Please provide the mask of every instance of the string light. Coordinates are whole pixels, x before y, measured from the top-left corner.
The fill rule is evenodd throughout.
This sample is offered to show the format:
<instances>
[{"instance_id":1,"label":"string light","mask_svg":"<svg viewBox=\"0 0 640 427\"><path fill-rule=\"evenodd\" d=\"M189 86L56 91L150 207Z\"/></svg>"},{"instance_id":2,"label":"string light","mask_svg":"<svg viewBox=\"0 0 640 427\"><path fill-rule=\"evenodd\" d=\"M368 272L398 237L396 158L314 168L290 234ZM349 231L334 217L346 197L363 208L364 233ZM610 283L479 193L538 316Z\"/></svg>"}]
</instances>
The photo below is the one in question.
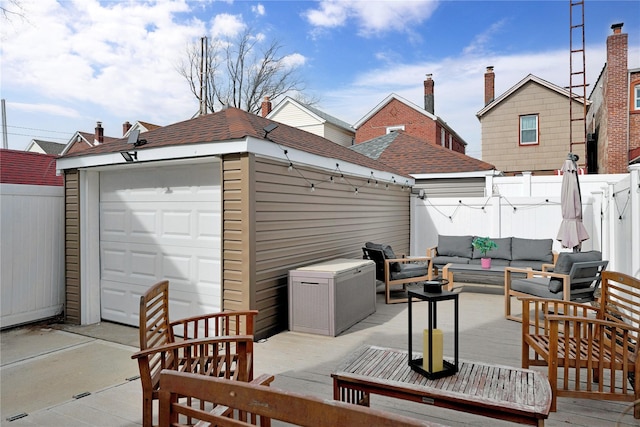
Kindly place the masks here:
<instances>
[{"instance_id":1,"label":"string light","mask_svg":"<svg viewBox=\"0 0 640 427\"><path fill-rule=\"evenodd\" d=\"M324 182L329 182L333 185L336 181L334 174L339 177L341 183L346 183L352 187L355 195L359 194L358 187L355 186L340 169L339 163L335 163L336 167L334 173L324 180L317 180L313 182L306 178L300 169L298 169L288 156L288 150L281 147L285 156L288 161L288 167L287 165L288 172L295 171L301 178L305 180L310 187L310 191L314 192L317 185ZM373 171L370 171L370 175L367 179L367 185L370 186L373 180L376 188L379 186L379 181L375 177ZM385 188L389 190L389 183L397 184L396 178L392 175L391 180L385 183ZM401 188L402 191L409 187L409 181L405 179L405 184Z\"/></svg>"}]
</instances>

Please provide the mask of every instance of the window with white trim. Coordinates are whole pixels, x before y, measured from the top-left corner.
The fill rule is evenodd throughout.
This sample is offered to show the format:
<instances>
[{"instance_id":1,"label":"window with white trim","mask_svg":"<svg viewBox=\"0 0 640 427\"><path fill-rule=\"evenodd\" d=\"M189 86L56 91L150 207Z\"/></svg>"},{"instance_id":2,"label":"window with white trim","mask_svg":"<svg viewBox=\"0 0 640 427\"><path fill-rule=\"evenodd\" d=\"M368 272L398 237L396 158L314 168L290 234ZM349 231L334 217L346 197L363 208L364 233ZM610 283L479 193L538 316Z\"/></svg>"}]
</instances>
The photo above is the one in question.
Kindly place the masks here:
<instances>
[{"instance_id":1,"label":"window with white trim","mask_svg":"<svg viewBox=\"0 0 640 427\"><path fill-rule=\"evenodd\" d=\"M520 137L519 145L534 145L539 143L538 138L538 116L536 113L531 115L526 115L520 116L520 131L519 133Z\"/></svg>"},{"instance_id":2,"label":"window with white trim","mask_svg":"<svg viewBox=\"0 0 640 427\"><path fill-rule=\"evenodd\" d=\"M634 110L640 110L640 84L636 84L634 88Z\"/></svg>"},{"instance_id":3,"label":"window with white trim","mask_svg":"<svg viewBox=\"0 0 640 427\"><path fill-rule=\"evenodd\" d=\"M386 133L388 134L394 131L402 130L403 131L405 130L405 126L403 125L397 125L395 126L388 126L386 129Z\"/></svg>"}]
</instances>

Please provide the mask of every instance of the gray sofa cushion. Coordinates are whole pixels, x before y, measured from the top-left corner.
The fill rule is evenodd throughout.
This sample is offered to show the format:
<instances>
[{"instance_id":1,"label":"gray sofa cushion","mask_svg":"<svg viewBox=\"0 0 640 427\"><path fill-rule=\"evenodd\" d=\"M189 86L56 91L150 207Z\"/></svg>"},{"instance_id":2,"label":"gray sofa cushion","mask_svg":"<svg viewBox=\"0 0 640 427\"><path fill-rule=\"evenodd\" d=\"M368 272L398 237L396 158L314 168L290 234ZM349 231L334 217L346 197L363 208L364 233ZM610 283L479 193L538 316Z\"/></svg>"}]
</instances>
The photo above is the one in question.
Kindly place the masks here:
<instances>
[{"instance_id":1,"label":"gray sofa cushion","mask_svg":"<svg viewBox=\"0 0 640 427\"><path fill-rule=\"evenodd\" d=\"M472 244L473 236L454 236L438 235L438 242L437 251L439 256L459 257L471 259L472 257Z\"/></svg>"},{"instance_id":2,"label":"gray sofa cushion","mask_svg":"<svg viewBox=\"0 0 640 427\"><path fill-rule=\"evenodd\" d=\"M374 243L372 242L366 242L365 245L366 248L369 248L383 251L384 255L386 259L397 259L396 255L390 245ZM399 272L401 269L401 263L394 262L389 264L392 272Z\"/></svg>"},{"instance_id":3,"label":"gray sofa cushion","mask_svg":"<svg viewBox=\"0 0 640 427\"><path fill-rule=\"evenodd\" d=\"M511 240L510 236L509 238L491 238L496 243L498 247L494 249L487 251L486 257L494 259L511 260L512 256L512 245ZM473 259L479 259L485 257L481 252L474 249L473 252ZM499 264L502 265L509 265L508 264Z\"/></svg>"},{"instance_id":4,"label":"gray sofa cushion","mask_svg":"<svg viewBox=\"0 0 640 427\"><path fill-rule=\"evenodd\" d=\"M556 273L565 274L569 274L574 263L578 262L601 261L602 259L602 254L598 251L589 251L585 252L561 252L558 256L558 258L553 270ZM575 277L578 278L585 278L593 276L597 273L597 267L584 269L578 272ZM555 278L549 283L549 289L553 292L557 293L562 291L562 280ZM588 283L579 283L572 286L574 289L587 288L591 285Z\"/></svg>"},{"instance_id":5,"label":"gray sofa cushion","mask_svg":"<svg viewBox=\"0 0 640 427\"><path fill-rule=\"evenodd\" d=\"M540 261L544 263L553 263L553 253L552 251L553 239L528 239L512 237L512 253L511 260L517 260Z\"/></svg>"},{"instance_id":6,"label":"gray sofa cushion","mask_svg":"<svg viewBox=\"0 0 640 427\"><path fill-rule=\"evenodd\" d=\"M542 269L542 265L546 263L541 261L523 260L512 260L509 265L512 267L521 268L528 268L528 267L534 270L541 271Z\"/></svg>"}]
</instances>

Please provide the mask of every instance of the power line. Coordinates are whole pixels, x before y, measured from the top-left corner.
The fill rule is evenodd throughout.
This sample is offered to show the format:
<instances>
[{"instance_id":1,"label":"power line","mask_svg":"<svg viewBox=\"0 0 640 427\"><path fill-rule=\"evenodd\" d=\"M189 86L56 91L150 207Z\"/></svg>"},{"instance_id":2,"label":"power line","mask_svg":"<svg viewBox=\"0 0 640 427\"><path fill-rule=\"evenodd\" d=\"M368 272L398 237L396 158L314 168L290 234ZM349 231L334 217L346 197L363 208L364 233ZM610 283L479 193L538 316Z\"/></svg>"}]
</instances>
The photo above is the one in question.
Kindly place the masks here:
<instances>
[{"instance_id":1,"label":"power line","mask_svg":"<svg viewBox=\"0 0 640 427\"><path fill-rule=\"evenodd\" d=\"M37 131L41 132L54 133L65 134L69 134L70 132L48 130L46 129L41 129L25 127L15 126L11 125L7 125L7 127L12 128L27 130Z\"/></svg>"}]
</instances>

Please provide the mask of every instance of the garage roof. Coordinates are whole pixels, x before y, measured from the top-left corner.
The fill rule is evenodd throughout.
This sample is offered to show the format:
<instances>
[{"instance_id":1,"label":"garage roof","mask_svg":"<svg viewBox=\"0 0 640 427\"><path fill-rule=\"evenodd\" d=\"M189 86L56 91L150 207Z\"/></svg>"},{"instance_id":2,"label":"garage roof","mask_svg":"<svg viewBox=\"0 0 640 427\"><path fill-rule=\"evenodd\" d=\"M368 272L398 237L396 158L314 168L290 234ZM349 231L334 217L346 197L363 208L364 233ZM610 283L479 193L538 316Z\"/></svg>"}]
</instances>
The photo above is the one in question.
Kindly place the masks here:
<instances>
[{"instance_id":1,"label":"garage roof","mask_svg":"<svg viewBox=\"0 0 640 427\"><path fill-rule=\"evenodd\" d=\"M89 148L83 151L62 156L62 169L69 165L65 160L82 157L95 156L133 150L137 151L139 157L144 151L167 147L188 146L198 144L214 145L229 142L237 142L251 138L271 145L275 144L282 154L287 148L303 151L314 155L331 158L364 167L399 175L404 175L394 167L382 163L314 134L235 108L228 108L221 111L148 131L139 136L147 142L135 148L124 138ZM232 143L221 148L227 152L217 154L226 154L239 151ZM271 124L277 124L276 128L267 134L264 129ZM198 150L200 154L206 150Z\"/></svg>"}]
</instances>

